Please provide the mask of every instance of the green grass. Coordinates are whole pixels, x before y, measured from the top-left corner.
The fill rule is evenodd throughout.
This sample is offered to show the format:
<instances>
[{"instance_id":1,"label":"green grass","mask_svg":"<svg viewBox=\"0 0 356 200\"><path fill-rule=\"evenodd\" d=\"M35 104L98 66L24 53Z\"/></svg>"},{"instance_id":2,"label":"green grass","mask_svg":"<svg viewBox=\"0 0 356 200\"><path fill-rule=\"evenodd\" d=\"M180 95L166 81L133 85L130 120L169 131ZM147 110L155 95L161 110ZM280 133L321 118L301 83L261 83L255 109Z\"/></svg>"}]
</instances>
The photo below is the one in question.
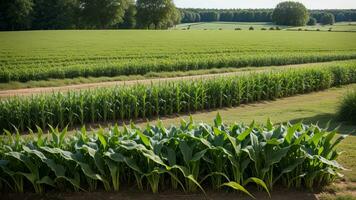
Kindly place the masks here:
<instances>
[{"instance_id":1,"label":"green grass","mask_svg":"<svg viewBox=\"0 0 356 200\"><path fill-rule=\"evenodd\" d=\"M95 77L145 74L149 72L174 71L181 71L229 67L265 66L304 63L356 58L356 34L350 33L329 33L282 31L209 31L176 31L172 30L164 31L148 31L138 30L118 31L114 30L94 31L81 31L37 31L15 32L0 32L0 82L18 81L43 80L54 78L70 78L91 76Z\"/></svg>"},{"instance_id":2,"label":"green grass","mask_svg":"<svg viewBox=\"0 0 356 200\"><path fill-rule=\"evenodd\" d=\"M300 28L304 30L306 29L309 30L315 31L318 29L321 31L329 31L330 28L332 31L345 32L356 32L356 23L354 22L338 22L340 23L336 23L333 25L324 25L318 24L314 26L310 26L298 27L288 28L288 30L297 30Z\"/></svg>"},{"instance_id":3,"label":"green grass","mask_svg":"<svg viewBox=\"0 0 356 200\"><path fill-rule=\"evenodd\" d=\"M272 27L274 28L278 27L274 24L269 22L200 22L198 23L186 23L180 24L173 28L173 29L178 30L188 29L189 25L190 26L190 30L220 30L218 29L227 30L235 30L236 28L240 28L243 30L248 30L252 26L256 30L261 30L259 29L264 28L268 29ZM277 26L282 29L289 28L288 26Z\"/></svg>"}]
</instances>

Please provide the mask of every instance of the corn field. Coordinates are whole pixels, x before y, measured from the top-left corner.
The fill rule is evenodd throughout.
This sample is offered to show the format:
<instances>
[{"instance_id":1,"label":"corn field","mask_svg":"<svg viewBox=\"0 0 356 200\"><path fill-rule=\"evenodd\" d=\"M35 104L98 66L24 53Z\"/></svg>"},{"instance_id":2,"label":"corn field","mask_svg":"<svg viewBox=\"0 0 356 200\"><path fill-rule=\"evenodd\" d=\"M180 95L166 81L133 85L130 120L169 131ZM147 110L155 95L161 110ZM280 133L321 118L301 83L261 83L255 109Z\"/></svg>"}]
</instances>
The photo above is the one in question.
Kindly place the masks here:
<instances>
[{"instance_id":1,"label":"corn field","mask_svg":"<svg viewBox=\"0 0 356 200\"><path fill-rule=\"evenodd\" d=\"M17 81L24 82L38 80L58 79L84 77L99 77L103 76L110 77L125 75L144 75L150 72L164 72L183 71L218 68L238 68L250 66L263 66L300 64L307 63L323 62L339 60L356 59L356 54L347 52L335 53L308 53L301 53L279 53L274 55L254 53L253 55L223 55L219 54L215 55L205 55L208 57L197 57L194 55L166 58L130 59L126 60L119 59L106 63L93 63L73 64L69 61L66 61L65 64L59 61L60 67L57 63L51 64L55 66L47 66L42 63L24 64L20 61L15 62L11 62L11 68L6 63L4 67L0 67L0 83L6 83L12 81Z\"/></svg>"},{"instance_id":2,"label":"corn field","mask_svg":"<svg viewBox=\"0 0 356 200\"><path fill-rule=\"evenodd\" d=\"M197 31L157 31L153 32L145 31L112 31L108 30L100 31L83 31L42 31L20 32L13 33L5 32L0 32L0 83L6 83L16 81L24 82L29 81L83 77L98 77L103 76L110 77L122 75L142 75L152 72L167 72L229 67L234 68L250 66L263 66L297 64L338 60L356 59L356 35L348 33L325 33L283 31L275 32Z\"/></svg>"},{"instance_id":3,"label":"corn field","mask_svg":"<svg viewBox=\"0 0 356 200\"><path fill-rule=\"evenodd\" d=\"M275 185L282 185L289 188L305 188L310 190L324 186L340 176L340 171L345 169L335 161L339 154L335 149L345 136L336 137L336 131L329 132L314 125L294 124L274 125L268 120L265 126L253 124L248 126L241 124L224 125L221 118L218 114L212 126L205 124L195 124L191 118L189 122L182 120L179 127L172 126L168 130L159 124L155 126L148 125L142 129L138 128L133 124L129 127L125 126L122 130L115 126L106 130L100 129L91 133L87 133L85 127L73 135L67 135L66 128L62 131L52 128L46 136L38 126L38 132L25 139L18 134L13 136L8 132L0 142L0 189L17 192L34 191L38 193L43 193L47 190L95 191L101 189L108 191L119 191L123 187L129 186L141 190L149 190L155 193L164 190L180 190L186 192L193 192L202 191L204 194L206 189L221 190L237 190L254 197L245 187L254 185L270 194Z\"/></svg>"},{"instance_id":4,"label":"corn field","mask_svg":"<svg viewBox=\"0 0 356 200\"><path fill-rule=\"evenodd\" d=\"M321 90L340 85L354 83L356 82L356 67L351 65L336 67L326 67L311 69L299 69L274 73L260 73L241 76L235 76L189 82L191 81L170 82L148 85L137 85L130 87L122 87L88 90L77 92L46 94L29 97L18 97L6 99L0 102L0 128L11 130L15 127L21 131L36 128L36 125L44 129L49 125L56 126L63 128L67 126L82 125L89 123L130 120L135 119L144 119L181 113L190 113L203 110L237 106L257 101L268 100Z\"/></svg>"}]
</instances>

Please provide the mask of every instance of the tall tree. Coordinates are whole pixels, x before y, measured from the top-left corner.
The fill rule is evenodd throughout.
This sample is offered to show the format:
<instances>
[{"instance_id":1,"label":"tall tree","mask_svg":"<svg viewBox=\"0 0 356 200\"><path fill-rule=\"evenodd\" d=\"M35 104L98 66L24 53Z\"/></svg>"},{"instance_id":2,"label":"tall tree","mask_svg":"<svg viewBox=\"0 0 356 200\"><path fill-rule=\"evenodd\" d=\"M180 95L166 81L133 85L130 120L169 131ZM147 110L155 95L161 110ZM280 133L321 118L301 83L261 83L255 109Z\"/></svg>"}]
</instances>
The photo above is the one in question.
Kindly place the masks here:
<instances>
[{"instance_id":1,"label":"tall tree","mask_svg":"<svg viewBox=\"0 0 356 200\"><path fill-rule=\"evenodd\" d=\"M204 12L200 13L201 17L201 21L207 22L218 21L219 21L219 19L220 17L218 12L212 11L208 11L210 12Z\"/></svg>"},{"instance_id":2,"label":"tall tree","mask_svg":"<svg viewBox=\"0 0 356 200\"><path fill-rule=\"evenodd\" d=\"M34 0L33 17L34 17L32 29L65 29L76 28L78 23L79 0Z\"/></svg>"},{"instance_id":3,"label":"tall tree","mask_svg":"<svg viewBox=\"0 0 356 200\"><path fill-rule=\"evenodd\" d=\"M125 12L124 16L123 21L120 25L119 23L119 28L128 29L132 29L136 27L136 16L137 12L135 3L133 2L135 1L131 1L126 11Z\"/></svg>"},{"instance_id":4,"label":"tall tree","mask_svg":"<svg viewBox=\"0 0 356 200\"><path fill-rule=\"evenodd\" d=\"M321 18L321 23L324 25L331 25L335 23L335 16L331 13L324 13L322 17Z\"/></svg>"},{"instance_id":5,"label":"tall tree","mask_svg":"<svg viewBox=\"0 0 356 200\"><path fill-rule=\"evenodd\" d=\"M81 17L87 28L98 28L103 29L108 28L114 25L122 22L125 12L129 5L129 0L80 0Z\"/></svg>"},{"instance_id":6,"label":"tall tree","mask_svg":"<svg viewBox=\"0 0 356 200\"><path fill-rule=\"evenodd\" d=\"M30 28L31 24L31 15L33 4L32 0L1 0L0 3L0 30L17 30L26 29Z\"/></svg>"},{"instance_id":7,"label":"tall tree","mask_svg":"<svg viewBox=\"0 0 356 200\"><path fill-rule=\"evenodd\" d=\"M285 2L279 3L275 9L274 10L272 16L273 22L274 22L278 25L300 26L305 26L308 21L309 16L308 11L304 5L298 2L287 1Z\"/></svg>"},{"instance_id":8,"label":"tall tree","mask_svg":"<svg viewBox=\"0 0 356 200\"><path fill-rule=\"evenodd\" d=\"M176 23L174 21L178 12L178 11L174 4L172 0L138 0L136 1L137 13L137 22L139 27L142 28L153 28L157 29L164 28L168 28L165 26Z\"/></svg>"},{"instance_id":9,"label":"tall tree","mask_svg":"<svg viewBox=\"0 0 356 200\"><path fill-rule=\"evenodd\" d=\"M317 24L317 20L315 19L316 18L310 17L308 22L307 25L309 26L313 26Z\"/></svg>"}]
</instances>

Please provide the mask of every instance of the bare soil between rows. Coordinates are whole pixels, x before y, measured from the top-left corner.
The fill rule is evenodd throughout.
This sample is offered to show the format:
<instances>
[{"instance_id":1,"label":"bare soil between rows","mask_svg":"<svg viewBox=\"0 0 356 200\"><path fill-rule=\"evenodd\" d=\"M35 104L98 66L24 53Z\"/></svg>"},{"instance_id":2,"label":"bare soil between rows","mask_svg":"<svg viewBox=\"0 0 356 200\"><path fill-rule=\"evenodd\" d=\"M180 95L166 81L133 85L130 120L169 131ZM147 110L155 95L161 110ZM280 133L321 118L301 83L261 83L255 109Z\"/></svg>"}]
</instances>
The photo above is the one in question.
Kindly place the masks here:
<instances>
[{"instance_id":1,"label":"bare soil between rows","mask_svg":"<svg viewBox=\"0 0 356 200\"><path fill-rule=\"evenodd\" d=\"M38 195L30 193L20 194L5 194L1 195L1 200L134 200L138 199L143 200L162 200L166 199L179 200L207 200L205 199L214 200L251 200L251 198L247 196L240 193L232 192L207 192L207 198L202 193L190 194L186 194L178 192L165 191L158 194L153 194L148 192L128 191L114 193L112 192L90 192L62 193L48 192L42 195ZM317 195L312 193L303 191L287 190L280 190L282 189L273 191L271 198L264 192L258 192L253 193L257 200L269 200L271 199L275 200L318 200Z\"/></svg>"}]
</instances>

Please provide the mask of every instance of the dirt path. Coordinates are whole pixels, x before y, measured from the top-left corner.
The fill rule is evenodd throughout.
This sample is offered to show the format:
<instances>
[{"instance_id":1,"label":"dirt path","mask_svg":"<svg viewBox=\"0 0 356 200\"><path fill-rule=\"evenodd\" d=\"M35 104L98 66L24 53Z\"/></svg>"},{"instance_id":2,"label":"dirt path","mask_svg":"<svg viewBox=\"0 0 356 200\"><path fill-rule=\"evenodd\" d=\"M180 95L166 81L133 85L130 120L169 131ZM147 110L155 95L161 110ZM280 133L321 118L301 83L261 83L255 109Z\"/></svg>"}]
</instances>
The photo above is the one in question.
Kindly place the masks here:
<instances>
[{"instance_id":1,"label":"dirt path","mask_svg":"<svg viewBox=\"0 0 356 200\"><path fill-rule=\"evenodd\" d=\"M0 90L0 98L7 98L13 96L27 96L35 94L47 93L58 92L63 92L77 90L93 89L94 88L110 87L126 85L143 84L159 83L159 82L193 80L208 79L225 76L240 75L251 73L259 73L269 71L275 71L286 70L294 68L299 68L304 67L304 68L317 66L319 65L321 66L328 63L333 63L331 62L322 63L311 63L291 65L280 66L262 67L254 69L250 69L245 71L243 71L242 67L240 71L222 73L208 74L196 75L179 77L165 78L142 79L140 80L118 81L102 82L90 83L71 85L55 87L44 87L32 88L18 89L4 90Z\"/></svg>"}]
</instances>

